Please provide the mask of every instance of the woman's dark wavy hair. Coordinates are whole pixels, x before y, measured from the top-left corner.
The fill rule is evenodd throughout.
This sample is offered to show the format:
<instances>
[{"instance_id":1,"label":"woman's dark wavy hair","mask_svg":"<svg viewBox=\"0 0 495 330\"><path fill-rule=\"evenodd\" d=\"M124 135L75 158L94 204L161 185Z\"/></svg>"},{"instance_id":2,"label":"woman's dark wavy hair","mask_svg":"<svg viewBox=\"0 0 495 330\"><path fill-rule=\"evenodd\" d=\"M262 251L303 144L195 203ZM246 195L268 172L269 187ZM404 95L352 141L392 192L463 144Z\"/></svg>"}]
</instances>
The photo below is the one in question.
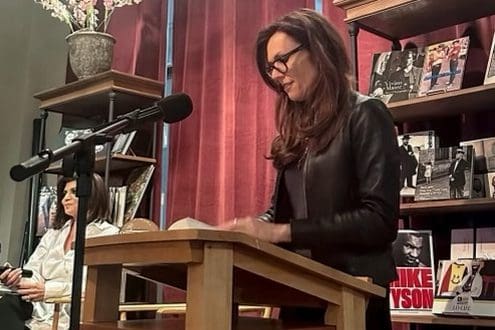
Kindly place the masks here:
<instances>
[{"instance_id":1,"label":"woman's dark wavy hair","mask_svg":"<svg viewBox=\"0 0 495 330\"><path fill-rule=\"evenodd\" d=\"M91 195L88 202L87 223L89 223L95 220L100 219L109 221L109 201L108 192L104 182L101 176L95 173L93 174ZM64 213L64 209L61 202L64 196L64 190L66 183L76 180L75 178L67 177L61 177L57 184L57 207L55 219L53 225L53 229L60 229L71 217Z\"/></svg>"},{"instance_id":2,"label":"woman's dark wavy hair","mask_svg":"<svg viewBox=\"0 0 495 330\"><path fill-rule=\"evenodd\" d=\"M342 39L336 29L321 15L311 9L299 9L282 17L258 33L256 45L256 58L258 70L266 84L278 93L276 105L275 121L278 134L273 141L269 158L273 159L275 168L281 168L295 161L302 159L307 147L311 147L312 151L319 152L326 148L338 133L342 127L349 111L349 102L352 91L350 62ZM277 32L284 32L301 44L309 53L318 73L315 86L309 99L302 102L291 101L278 83L266 73L267 61L266 47L270 37Z\"/></svg>"}]
</instances>

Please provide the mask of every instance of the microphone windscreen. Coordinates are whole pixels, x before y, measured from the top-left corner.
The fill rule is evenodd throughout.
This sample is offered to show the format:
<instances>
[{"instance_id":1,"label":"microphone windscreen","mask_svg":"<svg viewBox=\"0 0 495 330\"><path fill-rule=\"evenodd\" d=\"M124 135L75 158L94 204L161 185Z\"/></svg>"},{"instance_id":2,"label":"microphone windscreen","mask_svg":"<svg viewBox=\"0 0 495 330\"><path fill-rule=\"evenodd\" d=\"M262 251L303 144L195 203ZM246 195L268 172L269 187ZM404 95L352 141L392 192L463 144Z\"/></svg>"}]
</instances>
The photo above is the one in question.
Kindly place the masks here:
<instances>
[{"instance_id":1,"label":"microphone windscreen","mask_svg":"<svg viewBox=\"0 0 495 330\"><path fill-rule=\"evenodd\" d=\"M182 120L188 117L192 113L193 107L192 100L187 94L183 93L177 93L166 97L155 104L162 109L163 115L163 121L167 123L174 123Z\"/></svg>"}]
</instances>

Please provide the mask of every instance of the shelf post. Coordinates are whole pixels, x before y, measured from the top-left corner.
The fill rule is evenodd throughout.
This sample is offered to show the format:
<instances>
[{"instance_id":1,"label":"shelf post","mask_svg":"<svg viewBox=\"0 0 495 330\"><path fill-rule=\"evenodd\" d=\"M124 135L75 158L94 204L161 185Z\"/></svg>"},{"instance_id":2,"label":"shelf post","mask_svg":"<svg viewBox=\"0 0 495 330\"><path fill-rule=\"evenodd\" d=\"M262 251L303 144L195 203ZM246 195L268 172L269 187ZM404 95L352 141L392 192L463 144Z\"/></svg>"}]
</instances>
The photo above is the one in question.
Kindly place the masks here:
<instances>
[{"instance_id":1,"label":"shelf post","mask_svg":"<svg viewBox=\"0 0 495 330\"><path fill-rule=\"evenodd\" d=\"M351 65L352 73L355 78L354 83L353 81L353 86L356 91L359 89L359 78L358 73L359 75L358 68L358 53L357 40L359 32L359 27L356 22L348 23L348 32L350 37Z\"/></svg>"}]
</instances>

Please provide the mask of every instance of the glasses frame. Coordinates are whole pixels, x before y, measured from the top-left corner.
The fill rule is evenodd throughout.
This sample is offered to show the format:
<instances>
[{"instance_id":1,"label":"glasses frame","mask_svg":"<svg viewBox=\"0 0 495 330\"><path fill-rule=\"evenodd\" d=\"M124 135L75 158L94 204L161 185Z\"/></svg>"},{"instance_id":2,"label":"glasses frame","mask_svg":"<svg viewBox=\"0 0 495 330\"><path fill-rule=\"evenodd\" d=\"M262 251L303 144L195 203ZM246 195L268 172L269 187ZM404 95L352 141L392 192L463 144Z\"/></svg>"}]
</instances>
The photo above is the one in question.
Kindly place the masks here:
<instances>
[{"instance_id":1,"label":"glasses frame","mask_svg":"<svg viewBox=\"0 0 495 330\"><path fill-rule=\"evenodd\" d=\"M289 67L288 69L287 63L291 56L296 53L304 49L305 48L303 44L300 44L300 45L293 49L282 55L277 55L271 63L267 61L265 71L267 75L271 77L273 70L277 70L279 73L284 74L288 71ZM281 63L283 65L279 69L276 65L277 63Z\"/></svg>"}]
</instances>

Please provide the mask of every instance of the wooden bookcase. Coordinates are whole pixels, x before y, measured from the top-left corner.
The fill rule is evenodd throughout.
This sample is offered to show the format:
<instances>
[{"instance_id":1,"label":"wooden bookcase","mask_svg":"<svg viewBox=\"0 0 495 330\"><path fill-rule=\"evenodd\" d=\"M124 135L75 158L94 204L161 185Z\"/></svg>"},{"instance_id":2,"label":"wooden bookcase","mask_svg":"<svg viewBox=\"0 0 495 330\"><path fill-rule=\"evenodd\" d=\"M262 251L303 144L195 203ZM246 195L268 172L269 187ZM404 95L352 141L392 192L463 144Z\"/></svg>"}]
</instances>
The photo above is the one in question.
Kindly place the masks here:
<instances>
[{"instance_id":1,"label":"wooden bookcase","mask_svg":"<svg viewBox=\"0 0 495 330\"><path fill-rule=\"evenodd\" d=\"M354 72L357 76L357 60L359 51L357 47L357 35L360 28L392 41L394 46L398 45L400 40L450 26L470 21L495 14L495 2L480 0L450 0L446 1L436 0L332 0L335 5L344 9L346 17L345 21L350 25L351 49ZM392 103L388 105L396 124L410 123L422 121L432 121L448 117L479 114L492 109L495 102L495 84L462 89L457 91ZM401 203L401 217L419 217L426 222L425 227L431 226L437 217L445 218L459 213L466 214L473 218L478 214L493 217L495 209L495 200L488 198L481 199L431 201L407 203ZM448 317L432 315L392 315L393 322L452 326L495 327L495 319Z\"/></svg>"},{"instance_id":2,"label":"wooden bookcase","mask_svg":"<svg viewBox=\"0 0 495 330\"><path fill-rule=\"evenodd\" d=\"M143 109L150 106L156 101L163 97L164 86L162 82L117 71L111 70L92 77L75 81L59 87L37 93L33 96L40 101L39 109L47 113L53 112L73 117L73 121L78 119L100 123L110 121L118 116L139 108ZM105 155L96 155L95 164L95 172L103 174L107 185L122 185L132 169L153 164L160 167L160 161L154 158L155 134L154 123L148 123L144 126L139 128L133 143L137 150L136 155L111 154L109 148ZM132 277L126 279L123 289L132 301L146 301L154 290L151 285L146 284L143 280ZM138 216L151 218L151 206L152 196L146 196L141 203L145 205L138 210ZM61 166L54 166L47 169L45 173L62 174ZM160 193L160 187L153 186L152 193ZM138 144L150 145L141 149ZM41 117L46 120L47 115Z\"/></svg>"},{"instance_id":3,"label":"wooden bookcase","mask_svg":"<svg viewBox=\"0 0 495 330\"><path fill-rule=\"evenodd\" d=\"M40 109L49 112L59 113L77 118L93 120L97 122L110 121L118 116L139 108L150 106L153 102L162 98L163 94L163 83L158 81L112 70L84 79L80 80L55 88L35 94L34 97L40 101ZM137 167L157 163L152 154L135 156L115 154L108 158L109 153L105 156L97 156L95 164L95 171L104 174L106 179L112 171L128 170ZM48 168L48 173L60 173L61 169L57 167Z\"/></svg>"}]
</instances>

